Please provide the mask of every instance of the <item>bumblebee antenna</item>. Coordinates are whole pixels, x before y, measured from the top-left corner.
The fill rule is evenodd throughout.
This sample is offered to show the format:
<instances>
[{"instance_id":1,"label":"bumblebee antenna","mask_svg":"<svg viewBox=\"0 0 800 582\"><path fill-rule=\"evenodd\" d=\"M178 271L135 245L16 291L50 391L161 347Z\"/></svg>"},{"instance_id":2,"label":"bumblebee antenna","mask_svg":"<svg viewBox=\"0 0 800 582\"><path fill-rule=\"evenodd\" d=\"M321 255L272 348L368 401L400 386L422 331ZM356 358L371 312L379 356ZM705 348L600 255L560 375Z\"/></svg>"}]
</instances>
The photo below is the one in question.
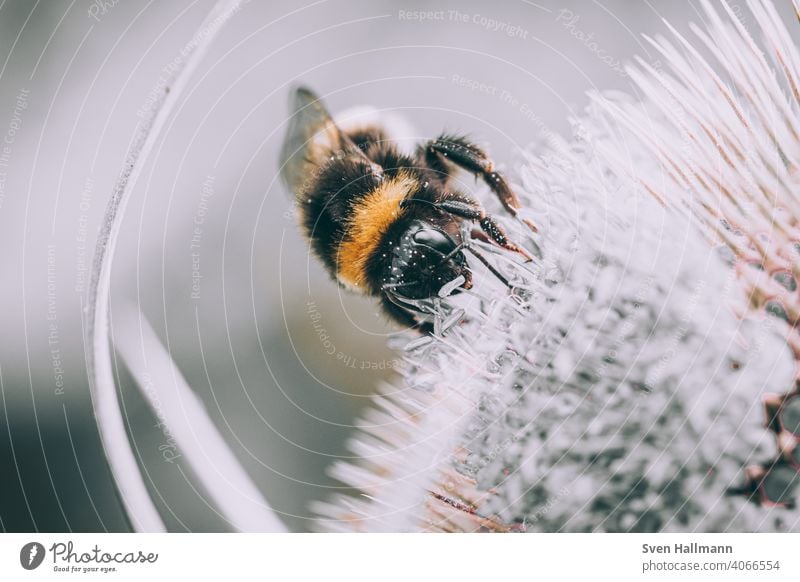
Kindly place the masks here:
<instances>
[{"instance_id":1,"label":"bumblebee antenna","mask_svg":"<svg viewBox=\"0 0 800 582\"><path fill-rule=\"evenodd\" d=\"M493 267L488 259L487 259L480 253L471 245L466 245L465 248L470 252L500 281L507 287L511 290L514 288L510 283L497 269Z\"/></svg>"},{"instance_id":2,"label":"bumblebee antenna","mask_svg":"<svg viewBox=\"0 0 800 582\"><path fill-rule=\"evenodd\" d=\"M447 261L457 254L460 251L464 248L469 246L467 242L463 242L458 245L449 253L441 259L440 264L441 264Z\"/></svg>"}]
</instances>

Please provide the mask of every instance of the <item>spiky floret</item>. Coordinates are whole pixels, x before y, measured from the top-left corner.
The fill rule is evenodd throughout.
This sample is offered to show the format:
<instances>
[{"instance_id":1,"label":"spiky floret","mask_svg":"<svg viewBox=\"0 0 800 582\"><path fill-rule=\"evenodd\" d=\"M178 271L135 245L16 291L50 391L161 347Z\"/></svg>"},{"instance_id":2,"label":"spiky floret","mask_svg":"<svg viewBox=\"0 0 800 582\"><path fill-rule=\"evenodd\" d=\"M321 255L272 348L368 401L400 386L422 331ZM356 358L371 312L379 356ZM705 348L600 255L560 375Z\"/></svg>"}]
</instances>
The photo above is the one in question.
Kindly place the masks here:
<instances>
[{"instance_id":1,"label":"spiky floret","mask_svg":"<svg viewBox=\"0 0 800 582\"><path fill-rule=\"evenodd\" d=\"M653 40L671 69L668 75L641 62L629 72L645 93L644 101L601 94L579 122L581 138L568 143L558 140L528 156L521 170L523 203L532 209L542 234L515 233L542 257L534 268L515 266L497 254L493 260L518 287L511 297L487 279L477 281L464 307L468 317L441 337L411 342L403 389L387 389L352 444L363 463L337 465L335 475L364 492L364 498L339 498L320 508L322 528L373 531L516 529L549 531L636 530L770 531L800 528L797 512L759 507L724 493L742 479L743 467L772 455L773 443L763 427L761 396L793 388L794 361L778 319L761 315L743 320L731 308L781 293L787 313L797 313L797 300L771 285L778 270L797 277L795 176L800 147L796 129L800 58L771 6L751 6L779 76L732 13L724 20L706 3L710 30L695 29L702 46L720 62L711 65L683 38ZM704 235L732 250L738 269L729 268L731 254L710 247ZM740 266L752 261L766 268L757 272Z\"/></svg>"},{"instance_id":2,"label":"spiky floret","mask_svg":"<svg viewBox=\"0 0 800 582\"><path fill-rule=\"evenodd\" d=\"M662 165L659 181L643 174L642 169L625 162L611 146L601 155L608 164L629 175L661 199L687 208L711 240L730 252L746 294L738 308L741 314L763 311L777 319L796 358L800 357L800 298L797 293L797 278L800 273L800 166L800 53L771 2L748 2L750 15L757 25L752 36L742 19L724 2L717 11L708 1L702 2L709 25L706 31L693 24L692 28L699 40L699 49L671 28L673 42L663 38L648 39L669 66L668 71L658 71L641 60L627 70L645 97L641 103L614 104L600 94L593 99L618 129L621 139L645 148ZM748 468L748 475L770 475L772 465L793 464L784 434L776 422L767 422L776 435L772 458L758 459L758 467ZM790 491L797 488L800 476L779 487ZM785 395L799 395L797 386L785 390ZM763 477L756 476L747 488L756 487Z\"/></svg>"},{"instance_id":3,"label":"spiky floret","mask_svg":"<svg viewBox=\"0 0 800 582\"><path fill-rule=\"evenodd\" d=\"M724 18L706 1L702 2L710 24L709 30L691 26L710 58L703 57L699 49L670 27L674 41L664 38L648 39L669 66L668 71L658 71L640 59L626 70L645 96L642 102L615 103L599 93L592 97L617 130L618 141L606 144L599 153L602 160L617 172L625 173L663 201L687 207L714 241L732 248L741 268L748 264L769 275L785 271L800 276L798 257L800 202L798 195L800 148L800 55L771 3L749 2L752 14L758 25L762 42L760 46L725 2L719 5L728 18ZM742 268L742 280L757 305L761 299L783 293L781 284ZM625 159L625 149L644 146L662 167L655 175Z\"/></svg>"}]
</instances>

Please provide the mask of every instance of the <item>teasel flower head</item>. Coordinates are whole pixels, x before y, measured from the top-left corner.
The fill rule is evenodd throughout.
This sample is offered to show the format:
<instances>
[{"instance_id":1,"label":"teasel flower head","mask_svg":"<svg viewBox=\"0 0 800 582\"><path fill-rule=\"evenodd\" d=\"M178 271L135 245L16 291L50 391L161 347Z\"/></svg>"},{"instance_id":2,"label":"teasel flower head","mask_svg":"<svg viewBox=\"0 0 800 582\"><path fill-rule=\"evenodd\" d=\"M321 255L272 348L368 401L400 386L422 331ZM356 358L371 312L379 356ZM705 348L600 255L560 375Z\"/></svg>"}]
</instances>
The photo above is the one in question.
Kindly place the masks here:
<instances>
[{"instance_id":1,"label":"teasel flower head","mask_svg":"<svg viewBox=\"0 0 800 582\"><path fill-rule=\"evenodd\" d=\"M335 464L332 474L358 491L331 499L318 507L320 529L357 531L800 531L800 514L782 504L771 506L729 494L742 487L748 468L775 458L775 438L765 427L762 399L770 393L790 393L795 381L798 255L797 162L800 156L797 120L800 56L771 4L750 4L757 27L752 36L724 4L719 10L706 3L707 28L695 27L691 42L670 28L670 38L651 39L666 63L662 70L640 60L627 71L642 93L637 99L621 94L597 93L570 140L551 139L543 147L531 146L518 168L519 193L540 232L535 234L509 219L505 226L538 258L531 267L477 242L515 289L511 293L490 274L479 272L472 290L431 307L437 314L437 335L403 340L407 362L402 385L383 388L351 444L359 462ZM783 500L800 493L800 479L793 473L783 483Z\"/></svg>"}]
</instances>

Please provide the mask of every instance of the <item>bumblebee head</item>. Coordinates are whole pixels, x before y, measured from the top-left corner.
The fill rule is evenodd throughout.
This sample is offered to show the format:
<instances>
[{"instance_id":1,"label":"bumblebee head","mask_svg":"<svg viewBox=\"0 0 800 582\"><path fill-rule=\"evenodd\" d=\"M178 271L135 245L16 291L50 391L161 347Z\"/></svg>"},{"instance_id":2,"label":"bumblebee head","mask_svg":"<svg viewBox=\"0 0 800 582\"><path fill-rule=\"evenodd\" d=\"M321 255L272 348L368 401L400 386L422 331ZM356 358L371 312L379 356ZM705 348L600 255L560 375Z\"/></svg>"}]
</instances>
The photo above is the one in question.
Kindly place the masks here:
<instances>
[{"instance_id":1,"label":"bumblebee head","mask_svg":"<svg viewBox=\"0 0 800 582\"><path fill-rule=\"evenodd\" d=\"M464 283L453 292L471 288L471 274L460 244L449 234L437 226L420 220L413 220L397 241L392 243L392 259L383 278L385 287L389 289L396 295L410 299L424 299L436 296L443 287L460 276L464 276Z\"/></svg>"}]
</instances>

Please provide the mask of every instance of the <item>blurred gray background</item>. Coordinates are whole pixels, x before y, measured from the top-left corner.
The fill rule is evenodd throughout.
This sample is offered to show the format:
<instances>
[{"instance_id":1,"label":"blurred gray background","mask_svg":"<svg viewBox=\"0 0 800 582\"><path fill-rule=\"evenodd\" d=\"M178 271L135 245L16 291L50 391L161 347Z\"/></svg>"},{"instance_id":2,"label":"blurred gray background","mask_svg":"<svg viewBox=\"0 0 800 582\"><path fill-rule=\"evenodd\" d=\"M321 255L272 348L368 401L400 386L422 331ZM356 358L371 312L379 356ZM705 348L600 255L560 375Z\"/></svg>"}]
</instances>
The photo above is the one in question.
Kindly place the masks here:
<instances>
[{"instance_id":1,"label":"blurred gray background","mask_svg":"<svg viewBox=\"0 0 800 582\"><path fill-rule=\"evenodd\" d=\"M486 145L512 177L519 149L556 133L569 135L568 118L583 110L587 89L631 89L621 66L638 53L651 63L658 59L639 34L664 32L663 16L685 32L687 22L702 20L695 2L670 0L445 2L325 0L307 3L250 1L228 24L188 87L131 199L115 263L113 304L134 303L143 310L252 478L293 530L310 529L308 501L325 498L338 484L325 475L325 467L342 454L354 421L381 380L392 380L397 357L384 346L391 329L372 301L342 293L308 253L291 217L289 197L276 177L277 155L286 122L288 88L302 81L324 96L332 112L363 103L404 114L419 130L421 140L445 129L467 132ZM97 229L147 96L212 6L211 0L156 2L121 0L0 1L0 263L4 277L0 290L0 530L85 531L126 529L94 423L85 367L84 306ZM227 530L206 499L158 449L165 437L121 366L120 382L128 428L170 530ZM321 342L313 321L320 322L329 339ZM749 15L736 4L745 24Z\"/></svg>"}]
</instances>

